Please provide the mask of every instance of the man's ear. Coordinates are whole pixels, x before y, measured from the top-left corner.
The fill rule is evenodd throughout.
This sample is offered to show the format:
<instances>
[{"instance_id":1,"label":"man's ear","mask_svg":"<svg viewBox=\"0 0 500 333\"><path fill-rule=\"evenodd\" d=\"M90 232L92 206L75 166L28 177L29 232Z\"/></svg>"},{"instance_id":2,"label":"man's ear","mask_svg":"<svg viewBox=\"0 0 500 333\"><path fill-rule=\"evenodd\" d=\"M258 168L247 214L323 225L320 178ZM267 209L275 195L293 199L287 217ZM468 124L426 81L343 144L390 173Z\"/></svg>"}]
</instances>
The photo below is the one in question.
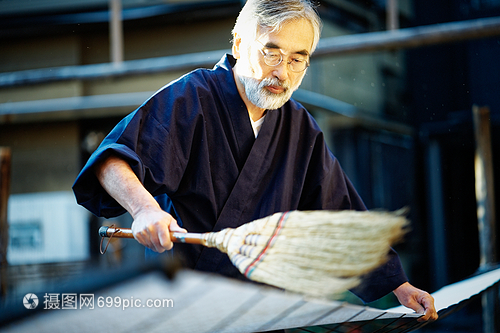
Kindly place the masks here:
<instances>
[{"instance_id":1,"label":"man's ear","mask_svg":"<svg viewBox=\"0 0 500 333\"><path fill-rule=\"evenodd\" d=\"M239 59L240 57L240 56L241 36L237 33L234 33L234 36L232 50L233 57L236 59Z\"/></svg>"}]
</instances>

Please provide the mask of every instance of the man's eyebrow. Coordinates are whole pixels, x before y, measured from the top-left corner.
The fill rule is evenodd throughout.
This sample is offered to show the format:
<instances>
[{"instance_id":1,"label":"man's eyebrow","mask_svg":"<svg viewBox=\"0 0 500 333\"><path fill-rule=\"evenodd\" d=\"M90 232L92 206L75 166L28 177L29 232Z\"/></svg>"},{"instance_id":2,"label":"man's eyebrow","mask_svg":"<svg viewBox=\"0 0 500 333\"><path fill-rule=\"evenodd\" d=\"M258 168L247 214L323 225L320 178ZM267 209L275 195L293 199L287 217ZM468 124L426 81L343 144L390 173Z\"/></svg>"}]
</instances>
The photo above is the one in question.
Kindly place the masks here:
<instances>
[{"instance_id":1,"label":"man's eyebrow","mask_svg":"<svg viewBox=\"0 0 500 333\"><path fill-rule=\"evenodd\" d=\"M281 49L278 45L273 42L268 42L264 45L266 48L275 49ZM303 50L292 52L294 54L300 54L305 56L309 56L309 52L305 49Z\"/></svg>"}]
</instances>

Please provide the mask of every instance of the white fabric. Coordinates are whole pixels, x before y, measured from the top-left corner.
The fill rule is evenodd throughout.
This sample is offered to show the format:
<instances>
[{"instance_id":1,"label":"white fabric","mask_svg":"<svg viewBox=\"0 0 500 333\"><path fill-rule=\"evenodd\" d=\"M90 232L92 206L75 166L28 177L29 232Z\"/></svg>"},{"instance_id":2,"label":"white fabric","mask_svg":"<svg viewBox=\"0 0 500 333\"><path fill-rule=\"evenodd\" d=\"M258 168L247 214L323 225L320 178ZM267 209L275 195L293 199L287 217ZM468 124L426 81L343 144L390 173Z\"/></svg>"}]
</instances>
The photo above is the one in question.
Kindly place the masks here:
<instances>
[{"instance_id":1,"label":"white fabric","mask_svg":"<svg viewBox=\"0 0 500 333\"><path fill-rule=\"evenodd\" d=\"M256 121L254 121L250 118L253 130L256 138L257 138L259 132L261 128L265 118L265 116L262 117Z\"/></svg>"}]
</instances>

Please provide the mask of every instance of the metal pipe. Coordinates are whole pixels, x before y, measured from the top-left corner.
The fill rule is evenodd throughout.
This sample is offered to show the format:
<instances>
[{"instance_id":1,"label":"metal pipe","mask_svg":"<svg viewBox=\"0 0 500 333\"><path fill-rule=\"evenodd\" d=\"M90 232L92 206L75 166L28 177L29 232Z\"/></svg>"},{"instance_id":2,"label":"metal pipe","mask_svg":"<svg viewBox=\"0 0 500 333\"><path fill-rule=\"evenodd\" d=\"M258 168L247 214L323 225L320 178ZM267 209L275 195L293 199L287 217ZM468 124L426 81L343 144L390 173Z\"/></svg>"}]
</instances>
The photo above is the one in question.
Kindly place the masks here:
<instances>
[{"instance_id":1,"label":"metal pipe","mask_svg":"<svg viewBox=\"0 0 500 333\"><path fill-rule=\"evenodd\" d=\"M493 162L491 144L490 121L490 112L488 107L482 107L474 106L473 111L474 129L476 144L475 161L475 174L477 213L480 243L480 266L483 267L496 263L495 234L496 236L494 197L494 181Z\"/></svg>"},{"instance_id":2,"label":"metal pipe","mask_svg":"<svg viewBox=\"0 0 500 333\"><path fill-rule=\"evenodd\" d=\"M496 36L500 36L500 17L494 17L411 28L399 29L395 31L383 32L377 32L335 37L321 39L313 57L330 56L338 56L418 47L453 42ZM7 87L19 85L42 83L55 81L100 79L106 77L117 77L127 75L132 75L184 70L206 66L211 66L217 62L223 53L230 52L230 50L219 50L190 54L128 61L124 61L119 68L110 64L100 64L49 68L6 73L0 73L0 87Z\"/></svg>"},{"instance_id":3,"label":"metal pipe","mask_svg":"<svg viewBox=\"0 0 500 333\"><path fill-rule=\"evenodd\" d=\"M385 0L387 1L386 8L386 29L389 31L393 31L399 29L399 15L398 0Z\"/></svg>"},{"instance_id":4,"label":"metal pipe","mask_svg":"<svg viewBox=\"0 0 500 333\"><path fill-rule=\"evenodd\" d=\"M432 281L433 285L433 289L438 289L448 284L449 280L448 273L448 258L446 231L446 224L442 177L442 171L441 148L438 141L431 138L427 146L426 157L426 176L428 185L427 194L428 214L429 222L428 227L430 246L430 260L433 276Z\"/></svg>"},{"instance_id":5,"label":"metal pipe","mask_svg":"<svg viewBox=\"0 0 500 333\"><path fill-rule=\"evenodd\" d=\"M8 275L7 268L8 264L7 255L9 238L7 213L8 205L8 201L10 190L11 155L10 149L6 147L0 147L0 298L5 296L7 294L8 284Z\"/></svg>"},{"instance_id":6,"label":"metal pipe","mask_svg":"<svg viewBox=\"0 0 500 333\"><path fill-rule=\"evenodd\" d=\"M475 167L476 195L480 250L480 271L487 271L496 261L495 234L496 236L494 197L494 177L490 127L490 112L488 107L479 107L475 105L473 108L473 118L476 147L475 157L474 161ZM483 317L483 332L496 332L495 325L496 302L498 290L494 289L482 295Z\"/></svg>"},{"instance_id":7,"label":"metal pipe","mask_svg":"<svg viewBox=\"0 0 500 333\"><path fill-rule=\"evenodd\" d=\"M124 38L123 37L122 10L122 5L121 0L109 0L110 12L110 53L111 61L115 66L119 66L124 61L123 42Z\"/></svg>"},{"instance_id":8,"label":"metal pipe","mask_svg":"<svg viewBox=\"0 0 500 333\"><path fill-rule=\"evenodd\" d=\"M500 17L494 17L479 19L455 22L401 29L393 31L376 32L327 38L320 40L318 47L313 56L334 56L402 49L406 49L452 42L456 42L500 35Z\"/></svg>"}]
</instances>

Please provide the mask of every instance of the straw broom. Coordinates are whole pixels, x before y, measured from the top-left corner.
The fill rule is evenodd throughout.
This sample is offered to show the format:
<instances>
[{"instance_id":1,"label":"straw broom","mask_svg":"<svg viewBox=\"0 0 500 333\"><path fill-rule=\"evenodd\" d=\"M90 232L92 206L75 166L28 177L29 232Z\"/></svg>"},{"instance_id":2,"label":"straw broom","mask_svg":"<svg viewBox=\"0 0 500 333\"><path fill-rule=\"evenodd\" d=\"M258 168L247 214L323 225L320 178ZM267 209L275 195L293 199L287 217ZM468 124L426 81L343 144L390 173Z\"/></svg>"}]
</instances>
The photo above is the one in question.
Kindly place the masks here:
<instances>
[{"instance_id":1,"label":"straw broom","mask_svg":"<svg viewBox=\"0 0 500 333\"><path fill-rule=\"evenodd\" d=\"M402 212L361 211L290 211L292 212L277 213L245 224L237 228L228 228L218 232L211 232L200 234L171 232L172 241L203 245L209 247L214 247L227 254L234 265L249 279L278 287L290 291L321 298L334 298L346 290L359 284L361 276L376 268L385 262L391 245L401 239L408 223ZM100 227L100 236L111 237L133 238L131 229Z\"/></svg>"}]
</instances>

